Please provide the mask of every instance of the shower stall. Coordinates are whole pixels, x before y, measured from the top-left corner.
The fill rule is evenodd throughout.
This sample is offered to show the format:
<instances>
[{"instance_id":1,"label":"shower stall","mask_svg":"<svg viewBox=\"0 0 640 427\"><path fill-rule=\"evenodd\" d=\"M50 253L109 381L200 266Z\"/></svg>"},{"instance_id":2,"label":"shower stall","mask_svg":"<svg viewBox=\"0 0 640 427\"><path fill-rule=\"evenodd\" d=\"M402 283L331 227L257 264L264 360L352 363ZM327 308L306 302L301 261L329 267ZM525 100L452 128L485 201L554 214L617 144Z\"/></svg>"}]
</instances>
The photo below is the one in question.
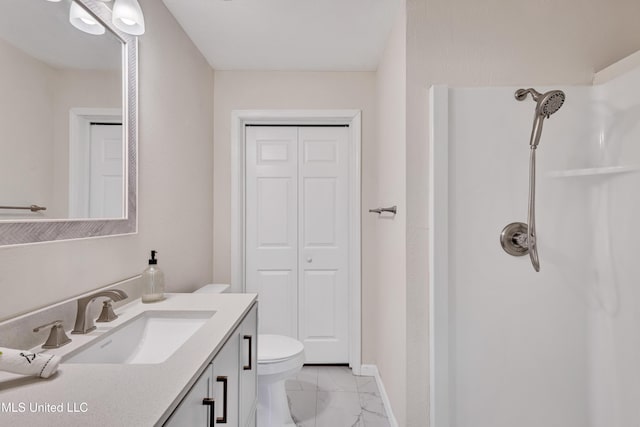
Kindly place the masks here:
<instances>
[{"instance_id":1,"label":"shower stall","mask_svg":"<svg viewBox=\"0 0 640 427\"><path fill-rule=\"evenodd\" d=\"M542 268L535 272L528 257L511 257L501 247L500 234L506 224L516 221L526 223L528 211L529 165L532 104L514 100L515 88L451 88L440 86L431 88L431 193L430 279L431 347L431 427L640 427L640 229L636 228L640 212L640 67L622 72L614 68L596 77L597 85L536 88L544 93L561 88L567 97L562 106L545 125L544 134L537 150L536 209L536 243Z\"/></svg>"}]
</instances>

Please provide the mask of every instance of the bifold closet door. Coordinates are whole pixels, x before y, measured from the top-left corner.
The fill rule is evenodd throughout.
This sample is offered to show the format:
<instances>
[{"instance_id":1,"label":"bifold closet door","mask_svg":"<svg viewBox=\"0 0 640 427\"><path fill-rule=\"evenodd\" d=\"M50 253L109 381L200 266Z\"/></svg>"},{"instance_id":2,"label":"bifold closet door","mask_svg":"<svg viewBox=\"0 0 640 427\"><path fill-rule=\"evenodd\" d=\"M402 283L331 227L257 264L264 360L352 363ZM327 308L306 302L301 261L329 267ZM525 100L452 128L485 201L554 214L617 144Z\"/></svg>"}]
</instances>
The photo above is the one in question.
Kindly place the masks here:
<instances>
[{"instance_id":1,"label":"bifold closet door","mask_svg":"<svg viewBox=\"0 0 640 427\"><path fill-rule=\"evenodd\" d=\"M348 127L300 127L298 131L299 167L298 213L299 271L298 299L299 303L299 339L305 346L306 363L348 363L348 247L349 241L348 216L349 212L348 199L348 147Z\"/></svg>"},{"instance_id":2,"label":"bifold closet door","mask_svg":"<svg viewBox=\"0 0 640 427\"><path fill-rule=\"evenodd\" d=\"M246 170L245 269L246 291L259 293L259 332L266 334L279 334L297 338L298 296L297 214L298 180L297 128L287 127L259 127L251 126L246 128Z\"/></svg>"},{"instance_id":3,"label":"bifold closet door","mask_svg":"<svg viewBox=\"0 0 640 427\"><path fill-rule=\"evenodd\" d=\"M260 308L259 333L284 334L304 342L306 361L310 363L348 363L348 263L349 133L346 127L270 127L246 126L246 211L245 240L246 290L259 293Z\"/></svg>"}]
</instances>

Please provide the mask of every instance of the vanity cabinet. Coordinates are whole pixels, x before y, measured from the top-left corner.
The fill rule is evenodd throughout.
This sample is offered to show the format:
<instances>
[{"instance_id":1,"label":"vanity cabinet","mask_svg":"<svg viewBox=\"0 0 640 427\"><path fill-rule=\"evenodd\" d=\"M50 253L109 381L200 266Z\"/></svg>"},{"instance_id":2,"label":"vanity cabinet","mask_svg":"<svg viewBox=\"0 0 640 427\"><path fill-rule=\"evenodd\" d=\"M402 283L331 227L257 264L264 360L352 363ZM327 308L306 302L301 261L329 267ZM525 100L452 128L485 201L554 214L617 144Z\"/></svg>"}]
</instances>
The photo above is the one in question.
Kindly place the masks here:
<instances>
[{"instance_id":1,"label":"vanity cabinet","mask_svg":"<svg viewBox=\"0 0 640 427\"><path fill-rule=\"evenodd\" d=\"M172 427L203 426L210 426L209 421L211 418L211 412L214 408L215 404L215 400L213 397L213 365L209 364L206 369L164 425ZM203 403L209 402L209 406Z\"/></svg>"},{"instance_id":2,"label":"vanity cabinet","mask_svg":"<svg viewBox=\"0 0 640 427\"><path fill-rule=\"evenodd\" d=\"M257 304L254 304L239 326L234 331L164 425L166 427L210 427L214 426L239 427L255 427L257 394Z\"/></svg>"},{"instance_id":3,"label":"vanity cabinet","mask_svg":"<svg viewBox=\"0 0 640 427\"><path fill-rule=\"evenodd\" d=\"M240 328L239 338L241 343L240 346L240 393L239 397L240 427L256 427L257 387L257 305L254 305L242 324Z\"/></svg>"}]
</instances>

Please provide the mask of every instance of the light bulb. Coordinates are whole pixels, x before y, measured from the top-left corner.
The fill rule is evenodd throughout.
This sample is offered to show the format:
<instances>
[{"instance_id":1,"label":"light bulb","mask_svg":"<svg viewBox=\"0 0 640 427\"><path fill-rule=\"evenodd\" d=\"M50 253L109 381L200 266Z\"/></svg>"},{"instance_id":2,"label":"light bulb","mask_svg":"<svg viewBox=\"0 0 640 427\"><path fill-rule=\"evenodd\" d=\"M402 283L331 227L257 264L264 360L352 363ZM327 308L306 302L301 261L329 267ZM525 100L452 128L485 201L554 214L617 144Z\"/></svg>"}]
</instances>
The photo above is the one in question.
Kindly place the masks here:
<instances>
[{"instance_id":1,"label":"light bulb","mask_svg":"<svg viewBox=\"0 0 640 427\"><path fill-rule=\"evenodd\" d=\"M105 33L105 28L81 6L72 1L69 14L70 23L75 27L86 33L96 35L100 35Z\"/></svg>"},{"instance_id":2,"label":"light bulb","mask_svg":"<svg viewBox=\"0 0 640 427\"><path fill-rule=\"evenodd\" d=\"M114 26L123 32L134 35L142 35L145 31L144 17L140 6L137 0L115 0L113 8L112 19Z\"/></svg>"},{"instance_id":3,"label":"light bulb","mask_svg":"<svg viewBox=\"0 0 640 427\"><path fill-rule=\"evenodd\" d=\"M78 19L82 20L81 21L88 25L95 25L98 23L94 20L83 17L82 17Z\"/></svg>"}]
</instances>

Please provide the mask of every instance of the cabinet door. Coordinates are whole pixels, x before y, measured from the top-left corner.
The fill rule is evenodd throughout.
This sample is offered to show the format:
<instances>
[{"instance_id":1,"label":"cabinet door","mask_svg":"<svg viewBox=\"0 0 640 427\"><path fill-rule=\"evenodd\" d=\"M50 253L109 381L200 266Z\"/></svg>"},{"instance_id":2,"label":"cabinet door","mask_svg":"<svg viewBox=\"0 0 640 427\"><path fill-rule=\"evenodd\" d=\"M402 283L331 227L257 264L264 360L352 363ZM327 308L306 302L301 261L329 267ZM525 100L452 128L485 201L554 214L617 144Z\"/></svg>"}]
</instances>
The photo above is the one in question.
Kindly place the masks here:
<instances>
[{"instance_id":1,"label":"cabinet door","mask_svg":"<svg viewBox=\"0 0 640 427\"><path fill-rule=\"evenodd\" d=\"M257 397L257 311L257 304L255 304L245 319L240 327L239 340L240 338L240 396L239 400L240 410L240 426L248 426L256 424L248 422L252 419L255 420L255 412Z\"/></svg>"},{"instance_id":2,"label":"cabinet door","mask_svg":"<svg viewBox=\"0 0 640 427\"><path fill-rule=\"evenodd\" d=\"M215 399L215 411L214 426L222 426L235 427L239 425L238 414L239 405L238 407L239 388L238 384L239 374L238 366L239 336L236 329L220 351L213 360L213 395Z\"/></svg>"},{"instance_id":3,"label":"cabinet door","mask_svg":"<svg viewBox=\"0 0 640 427\"><path fill-rule=\"evenodd\" d=\"M211 400L213 388L213 371L210 364L170 417L164 425L166 427L171 427L200 426L205 427L210 425L211 413L214 407Z\"/></svg>"}]
</instances>

